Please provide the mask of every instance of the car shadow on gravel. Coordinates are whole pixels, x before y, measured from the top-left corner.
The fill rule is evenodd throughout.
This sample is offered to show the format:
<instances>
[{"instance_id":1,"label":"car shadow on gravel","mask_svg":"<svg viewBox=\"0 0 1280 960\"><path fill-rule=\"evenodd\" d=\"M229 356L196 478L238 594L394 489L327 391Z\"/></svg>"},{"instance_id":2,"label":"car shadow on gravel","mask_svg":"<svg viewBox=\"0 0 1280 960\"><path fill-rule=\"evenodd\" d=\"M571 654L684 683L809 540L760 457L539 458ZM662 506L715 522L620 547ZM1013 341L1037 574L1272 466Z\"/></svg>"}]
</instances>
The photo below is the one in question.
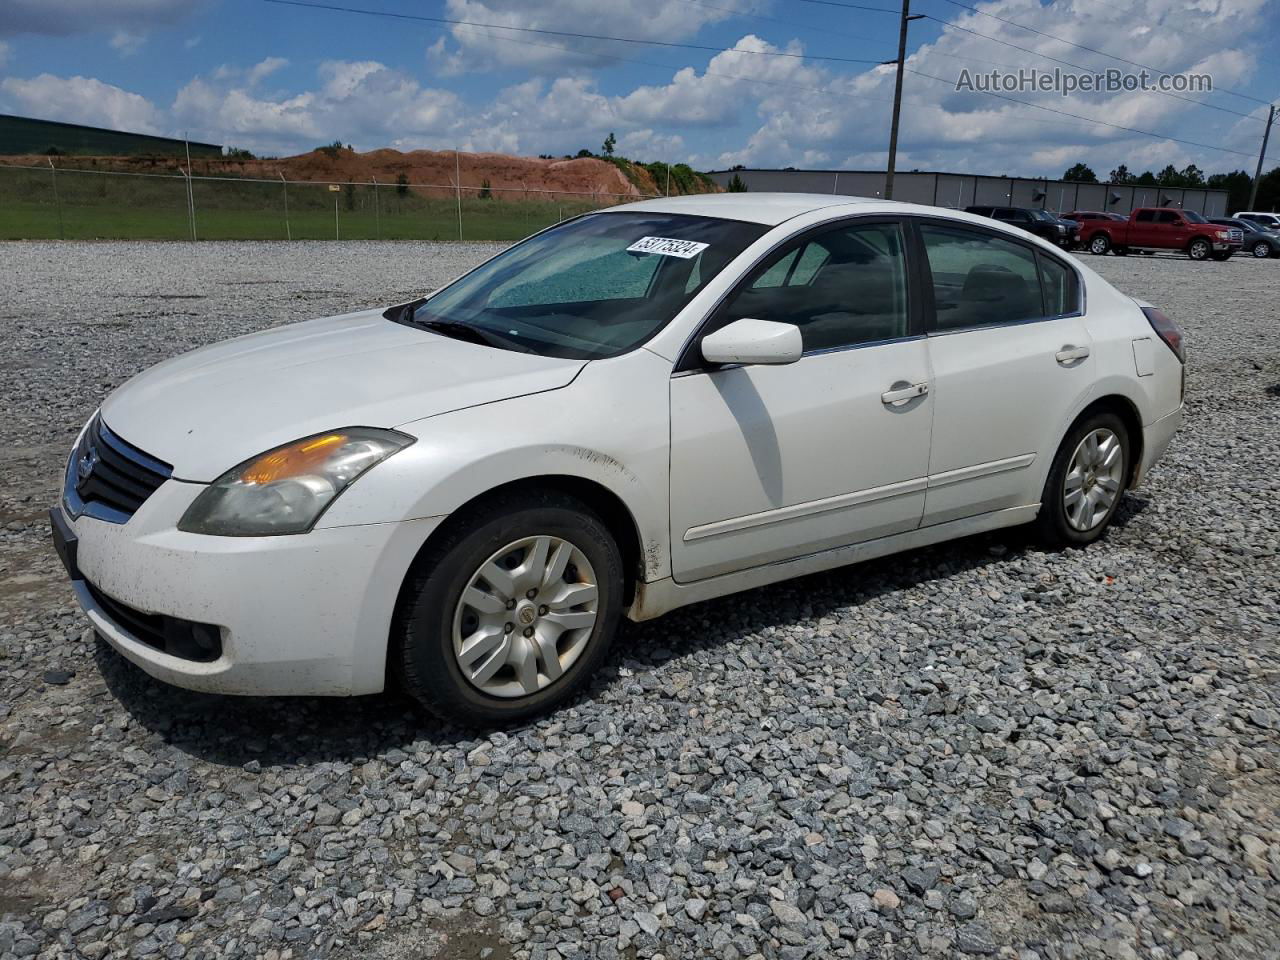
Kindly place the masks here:
<instances>
[{"instance_id":1,"label":"car shadow on gravel","mask_svg":"<svg viewBox=\"0 0 1280 960\"><path fill-rule=\"evenodd\" d=\"M153 679L98 638L93 656L109 690L134 720L170 746L211 763L229 766L299 766L328 761L359 761L426 741L439 747L482 740L486 734L441 722L398 691L359 697L243 697L192 692ZM621 667L648 669L699 650L723 646L762 629L823 618L840 609L861 605L884 595L987 566L1009 563L1035 547L1022 527L965 538L791 580L691 606L643 624L624 622L612 656L571 705L608 698L606 689L621 682ZM1131 493L1124 498L1112 522L1118 533L1144 510L1148 501Z\"/></svg>"},{"instance_id":2,"label":"car shadow on gravel","mask_svg":"<svg viewBox=\"0 0 1280 960\"><path fill-rule=\"evenodd\" d=\"M842 609L859 606L886 595L988 566L1012 563L1028 551L1040 549L1028 527L1014 527L964 538L825 571L683 608L657 619L638 624L624 621L611 658L585 692L584 698L598 697L607 686L619 682L619 671L623 665L644 670L698 651L723 645L770 627L783 627L799 621L815 621ZM1109 536L1115 537L1147 508L1147 498L1127 492L1112 519ZM1034 589L1040 584L1028 581L1026 589Z\"/></svg>"},{"instance_id":3,"label":"car shadow on gravel","mask_svg":"<svg viewBox=\"0 0 1280 960\"><path fill-rule=\"evenodd\" d=\"M109 690L133 720L176 749L211 763L229 766L300 766L329 761L361 761L398 749L410 750L423 739L440 747L475 738L475 733L435 720L399 692L357 697L247 697L199 693L174 687L150 677L98 637L93 657Z\"/></svg>"}]
</instances>

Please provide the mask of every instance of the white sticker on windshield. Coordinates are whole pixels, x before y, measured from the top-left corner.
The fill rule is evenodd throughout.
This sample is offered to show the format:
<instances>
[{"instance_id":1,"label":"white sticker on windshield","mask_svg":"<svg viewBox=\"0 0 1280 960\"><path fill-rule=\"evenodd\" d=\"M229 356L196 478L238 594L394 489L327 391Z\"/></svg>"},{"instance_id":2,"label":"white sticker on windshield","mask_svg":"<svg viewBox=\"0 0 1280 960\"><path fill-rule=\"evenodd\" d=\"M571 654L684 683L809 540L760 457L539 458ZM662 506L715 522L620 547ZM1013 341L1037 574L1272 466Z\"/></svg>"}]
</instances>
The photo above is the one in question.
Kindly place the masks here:
<instances>
[{"instance_id":1,"label":"white sticker on windshield","mask_svg":"<svg viewBox=\"0 0 1280 960\"><path fill-rule=\"evenodd\" d=\"M628 252L657 254L685 259L693 258L707 248L710 244L684 240L647 236L635 242L627 248Z\"/></svg>"}]
</instances>

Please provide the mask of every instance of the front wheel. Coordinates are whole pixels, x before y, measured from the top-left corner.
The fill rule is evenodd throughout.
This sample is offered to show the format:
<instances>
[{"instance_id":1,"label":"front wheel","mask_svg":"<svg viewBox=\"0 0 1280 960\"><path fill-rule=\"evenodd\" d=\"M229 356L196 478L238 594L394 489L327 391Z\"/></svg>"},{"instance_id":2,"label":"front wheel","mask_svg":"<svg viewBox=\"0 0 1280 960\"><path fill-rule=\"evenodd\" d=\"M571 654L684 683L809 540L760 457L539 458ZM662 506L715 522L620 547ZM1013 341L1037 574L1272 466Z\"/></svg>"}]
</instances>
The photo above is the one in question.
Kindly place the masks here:
<instances>
[{"instance_id":1,"label":"front wheel","mask_svg":"<svg viewBox=\"0 0 1280 960\"><path fill-rule=\"evenodd\" d=\"M1211 254L1211 259L1217 262L1224 262L1230 259L1233 255L1233 251L1219 251Z\"/></svg>"},{"instance_id":2,"label":"front wheel","mask_svg":"<svg viewBox=\"0 0 1280 960\"><path fill-rule=\"evenodd\" d=\"M1104 234L1097 234L1090 239L1089 244L1089 249L1092 254L1097 255L1105 255L1111 247L1109 238Z\"/></svg>"},{"instance_id":3,"label":"front wheel","mask_svg":"<svg viewBox=\"0 0 1280 960\"><path fill-rule=\"evenodd\" d=\"M1188 255L1192 260L1203 261L1209 258L1211 251L1211 247L1208 241L1203 239L1196 239L1191 242L1188 247Z\"/></svg>"},{"instance_id":4,"label":"front wheel","mask_svg":"<svg viewBox=\"0 0 1280 960\"><path fill-rule=\"evenodd\" d=\"M1256 258L1262 259L1271 256L1271 246L1266 242L1257 242L1252 249L1252 255Z\"/></svg>"},{"instance_id":5,"label":"front wheel","mask_svg":"<svg viewBox=\"0 0 1280 960\"><path fill-rule=\"evenodd\" d=\"M1130 468L1130 437L1122 421L1114 413L1102 412L1089 417L1075 425L1064 440L1056 455L1047 478L1036 523L1037 531L1042 542L1051 547L1084 546L1100 538L1111 520L1122 498Z\"/></svg>"},{"instance_id":6,"label":"front wheel","mask_svg":"<svg viewBox=\"0 0 1280 960\"><path fill-rule=\"evenodd\" d=\"M543 712L571 697L605 659L623 608L623 576L620 552L606 525L587 505L567 496L545 492L501 498L455 521L452 530L420 557L403 589L393 633L390 667L408 693L435 715L469 725L492 725L524 720Z\"/></svg>"}]
</instances>

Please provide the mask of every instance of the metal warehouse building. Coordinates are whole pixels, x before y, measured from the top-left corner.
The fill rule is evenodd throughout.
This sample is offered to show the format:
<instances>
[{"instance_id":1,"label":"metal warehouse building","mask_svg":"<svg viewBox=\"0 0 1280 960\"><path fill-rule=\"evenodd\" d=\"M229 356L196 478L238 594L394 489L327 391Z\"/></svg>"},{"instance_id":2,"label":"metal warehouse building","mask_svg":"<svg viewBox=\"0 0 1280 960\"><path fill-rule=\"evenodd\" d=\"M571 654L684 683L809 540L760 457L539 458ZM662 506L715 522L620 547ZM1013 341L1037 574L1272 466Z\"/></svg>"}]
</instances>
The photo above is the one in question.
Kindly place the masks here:
<instances>
[{"instance_id":1,"label":"metal warehouse building","mask_svg":"<svg viewBox=\"0 0 1280 960\"><path fill-rule=\"evenodd\" d=\"M0 114L0 156L43 154L55 151L66 154L113 156L145 155L150 156L183 156L188 146L193 157L220 157L223 153L220 145L134 133L82 125Z\"/></svg>"},{"instance_id":2,"label":"metal warehouse building","mask_svg":"<svg viewBox=\"0 0 1280 960\"><path fill-rule=\"evenodd\" d=\"M1133 208L1147 206L1172 206L1195 211L1207 217L1227 216L1228 194L1225 190L1173 188L1169 187L1079 183L1059 180L1000 177L950 173L913 171L895 173L894 200L961 209L972 205L996 205L1043 208L1060 213L1075 210L1108 211L1127 215ZM727 186L736 173L752 192L784 192L827 193L871 197L883 196L885 176L884 171L865 171L741 169L711 172L710 177L721 186Z\"/></svg>"}]
</instances>

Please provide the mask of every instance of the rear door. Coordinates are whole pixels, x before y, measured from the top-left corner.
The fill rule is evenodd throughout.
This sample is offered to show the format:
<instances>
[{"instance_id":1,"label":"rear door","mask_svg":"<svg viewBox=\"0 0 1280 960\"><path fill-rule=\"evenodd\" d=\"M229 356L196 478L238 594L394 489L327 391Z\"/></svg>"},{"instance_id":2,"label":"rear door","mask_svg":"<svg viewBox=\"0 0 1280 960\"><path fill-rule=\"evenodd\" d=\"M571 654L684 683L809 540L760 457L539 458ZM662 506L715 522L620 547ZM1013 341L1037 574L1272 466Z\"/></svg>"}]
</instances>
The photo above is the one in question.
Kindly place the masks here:
<instances>
[{"instance_id":1,"label":"rear door","mask_svg":"<svg viewBox=\"0 0 1280 960\"><path fill-rule=\"evenodd\" d=\"M933 378L933 429L923 524L929 525L1038 502L1045 468L1057 449L1064 424L1092 383L1094 367L1090 337L1082 317L1079 277L1066 260L1001 234L948 221L920 220L917 227L924 271L923 286L933 308L926 313L929 355Z\"/></svg>"},{"instance_id":2,"label":"rear door","mask_svg":"<svg viewBox=\"0 0 1280 960\"><path fill-rule=\"evenodd\" d=\"M1133 246L1154 246L1159 244L1156 222L1155 211L1149 209L1137 210L1128 223L1128 232L1127 244Z\"/></svg>"},{"instance_id":3,"label":"rear door","mask_svg":"<svg viewBox=\"0 0 1280 960\"><path fill-rule=\"evenodd\" d=\"M751 272L704 326L671 380L671 536L674 579L685 582L917 528L923 511L931 422L928 367L921 305L907 280L906 233L899 220L859 218L811 231L784 245ZM699 338L745 317L791 323L801 328L805 354L793 364L712 367L701 361Z\"/></svg>"},{"instance_id":4,"label":"rear door","mask_svg":"<svg viewBox=\"0 0 1280 960\"><path fill-rule=\"evenodd\" d=\"M1159 246L1169 249L1180 249L1188 243L1190 236L1190 229L1188 224L1176 211L1168 210L1157 211L1156 224L1158 232Z\"/></svg>"}]
</instances>

